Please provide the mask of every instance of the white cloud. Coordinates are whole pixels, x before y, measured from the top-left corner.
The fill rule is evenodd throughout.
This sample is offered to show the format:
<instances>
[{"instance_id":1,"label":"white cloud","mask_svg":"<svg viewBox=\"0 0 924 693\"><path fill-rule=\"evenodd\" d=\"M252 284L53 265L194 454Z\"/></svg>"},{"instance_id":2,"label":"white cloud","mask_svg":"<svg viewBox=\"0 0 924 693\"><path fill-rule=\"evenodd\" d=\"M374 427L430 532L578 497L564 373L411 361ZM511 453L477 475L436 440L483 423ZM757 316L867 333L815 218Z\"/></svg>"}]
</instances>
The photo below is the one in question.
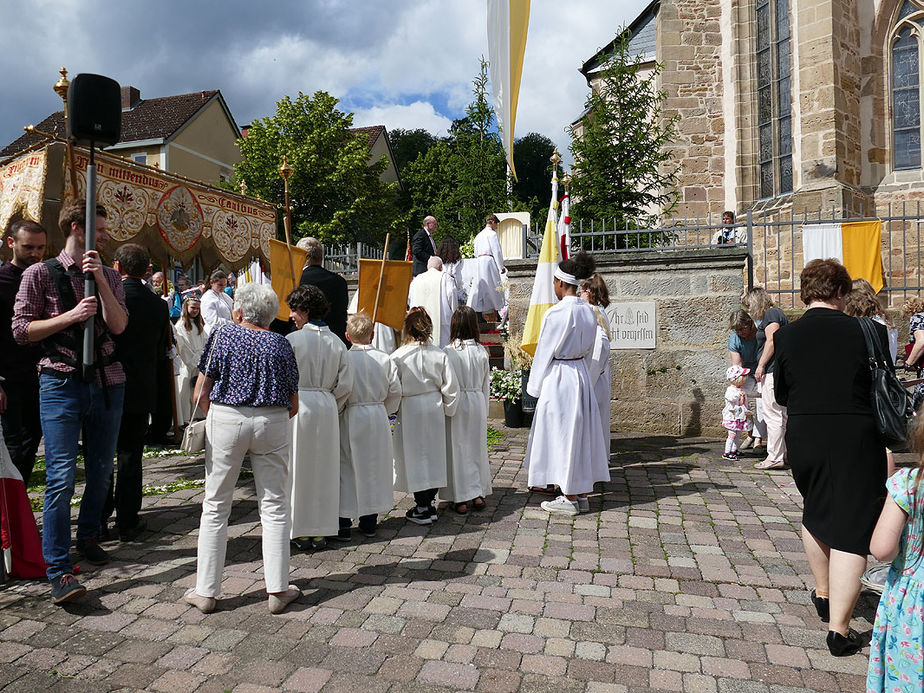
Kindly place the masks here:
<instances>
[{"instance_id":1,"label":"white cloud","mask_svg":"<svg viewBox=\"0 0 924 693\"><path fill-rule=\"evenodd\" d=\"M376 106L364 109L355 109L354 114L354 126L358 127L384 124L390 130L399 128L407 130L421 128L440 136L446 135L452 123L450 119L436 112L431 103L421 101L417 101L407 105L401 105L393 104Z\"/></svg>"}]
</instances>

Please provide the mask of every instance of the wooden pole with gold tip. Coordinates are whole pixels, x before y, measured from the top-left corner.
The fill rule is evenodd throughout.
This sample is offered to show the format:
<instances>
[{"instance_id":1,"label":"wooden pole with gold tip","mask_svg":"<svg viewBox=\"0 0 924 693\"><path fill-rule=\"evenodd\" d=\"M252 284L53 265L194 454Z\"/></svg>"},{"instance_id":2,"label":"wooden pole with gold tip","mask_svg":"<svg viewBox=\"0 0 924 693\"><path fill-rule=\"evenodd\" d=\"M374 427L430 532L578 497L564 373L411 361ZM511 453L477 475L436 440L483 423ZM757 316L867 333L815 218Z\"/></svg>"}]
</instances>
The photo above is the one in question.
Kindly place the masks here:
<instances>
[{"instance_id":1,"label":"wooden pole with gold tip","mask_svg":"<svg viewBox=\"0 0 924 693\"><path fill-rule=\"evenodd\" d=\"M52 87L62 100L64 105L64 110L65 132L67 131L67 120L69 116L68 111L67 96L70 83L67 77L67 70L62 66L59 71L61 76ZM69 173L70 191L71 197L76 199L77 195L77 189L76 166L74 158L73 145L68 138L66 145L66 151Z\"/></svg>"},{"instance_id":2,"label":"wooden pole with gold tip","mask_svg":"<svg viewBox=\"0 0 924 693\"><path fill-rule=\"evenodd\" d=\"M284 195L285 205L284 228L288 253L290 274L292 281L292 290L297 286L294 270L294 263L292 251L291 230L291 213L289 191L289 178L293 175L294 171L287 161L287 156L284 155L282 165L278 171L284 182Z\"/></svg>"}]
</instances>

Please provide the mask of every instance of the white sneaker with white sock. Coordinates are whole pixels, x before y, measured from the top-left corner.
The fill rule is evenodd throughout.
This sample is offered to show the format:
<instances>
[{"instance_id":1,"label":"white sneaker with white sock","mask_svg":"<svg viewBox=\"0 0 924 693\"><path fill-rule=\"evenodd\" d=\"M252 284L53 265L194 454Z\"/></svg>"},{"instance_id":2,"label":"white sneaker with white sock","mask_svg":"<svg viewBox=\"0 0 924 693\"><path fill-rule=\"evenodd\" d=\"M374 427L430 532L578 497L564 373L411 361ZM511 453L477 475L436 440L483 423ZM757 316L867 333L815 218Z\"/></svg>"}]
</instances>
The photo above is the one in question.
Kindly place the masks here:
<instances>
[{"instance_id":1,"label":"white sneaker with white sock","mask_svg":"<svg viewBox=\"0 0 924 693\"><path fill-rule=\"evenodd\" d=\"M554 500L542 502L540 507L548 512L553 513L572 515L578 515L580 511L578 502L569 500L564 496L559 496Z\"/></svg>"}]
</instances>

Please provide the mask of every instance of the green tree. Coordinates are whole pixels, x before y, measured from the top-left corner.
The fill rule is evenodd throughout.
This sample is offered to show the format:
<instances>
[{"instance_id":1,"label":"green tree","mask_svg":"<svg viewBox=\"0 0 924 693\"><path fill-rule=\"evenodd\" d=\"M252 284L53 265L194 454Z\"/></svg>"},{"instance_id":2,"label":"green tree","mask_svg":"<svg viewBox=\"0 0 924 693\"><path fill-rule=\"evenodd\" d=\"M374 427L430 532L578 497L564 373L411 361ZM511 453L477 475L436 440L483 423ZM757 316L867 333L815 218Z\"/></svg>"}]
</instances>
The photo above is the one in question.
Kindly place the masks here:
<instances>
[{"instance_id":1,"label":"green tree","mask_svg":"<svg viewBox=\"0 0 924 693\"><path fill-rule=\"evenodd\" d=\"M425 153L439 142L440 138L421 128L410 130L397 128L388 131L388 137L397 170L401 174L409 163L417 159L419 155Z\"/></svg>"},{"instance_id":2,"label":"green tree","mask_svg":"<svg viewBox=\"0 0 924 693\"><path fill-rule=\"evenodd\" d=\"M412 224L417 226L427 214L435 215L439 223L438 235L450 233L462 242L470 238L482 228L485 214L506 208L506 165L502 146L497 132L493 109L487 99L487 62L482 58L479 75L473 81L473 100L468 106L464 117L454 122L447 140L436 144L420 155L405 168L401 178L409 194Z\"/></svg>"},{"instance_id":3,"label":"green tree","mask_svg":"<svg viewBox=\"0 0 924 693\"><path fill-rule=\"evenodd\" d=\"M655 224L661 214L669 213L677 199L676 185L680 166L673 162L669 146L675 136L676 117L664 120L661 107L667 94L657 89L657 77L661 69L659 64L648 76L640 73L641 56L630 56L627 34L605 61L599 85L587 98L585 105L587 114L581 122L582 129L571 127L573 161L571 189L575 216L586 219L613 221L618 225L646 227Z\"/></svg>"},{"instance_id":4,"label":"green tree","mask_svg":"<svg viewBox=\"0 0 924 693\"><path fill-rule=\"evenodd\" d=\"M555 149L555 144L551 139L538 133L532 132L515 140L513 148L514 162L518 178L513 185L513 193L516 201L525 207L530 212L532 220L541 222L546 218L551 192L551 164L550 159Z\"/></svg>"},{"instance_id":5,"label":"green tree","mask_svg":"<svg viewBox=\"0 0 924 693\"><path fill-rule=\"evenodd\" d=\"M270 201L283 203L285 186L278 172L284 154L293 170L289 183L294 238L313 236L325 241L381 241L387 231L398 229L401 218L395 202L397 185L383 182L379 177L388 165L385 157L370 164L368 137L349 132L353 116L337 109L338 100L323 90L309 96L300 92L296 98L284 97L278 102L275 115L254 122L247 137L238 141L242 157L236 168L234 187L243 179L249 193Z\"/></svg>"}]
</instances>

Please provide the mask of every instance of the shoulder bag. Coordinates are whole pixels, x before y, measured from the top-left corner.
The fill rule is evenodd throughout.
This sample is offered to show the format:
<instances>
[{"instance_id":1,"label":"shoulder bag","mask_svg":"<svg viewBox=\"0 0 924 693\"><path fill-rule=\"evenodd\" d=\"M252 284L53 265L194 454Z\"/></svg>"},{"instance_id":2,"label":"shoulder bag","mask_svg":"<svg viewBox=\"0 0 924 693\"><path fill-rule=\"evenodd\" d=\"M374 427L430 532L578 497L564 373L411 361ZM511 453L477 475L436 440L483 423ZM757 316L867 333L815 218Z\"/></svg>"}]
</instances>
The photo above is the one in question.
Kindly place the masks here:
<instances>
[{"instance_id":1,"label":"shoulder bag","mask_svg":"<svg viewBox=\"0 0 924 693\"><path fill-rule=\"evenodd\" d=\"M863 317L858 318L866 343L871 374L871 402L878 432L883 443L888 447L900 447L906 443L908 432L908 423L914 412L911 396L894 372L889 359L883 354L873 320Z\"/></svg>"}]
</instances>

